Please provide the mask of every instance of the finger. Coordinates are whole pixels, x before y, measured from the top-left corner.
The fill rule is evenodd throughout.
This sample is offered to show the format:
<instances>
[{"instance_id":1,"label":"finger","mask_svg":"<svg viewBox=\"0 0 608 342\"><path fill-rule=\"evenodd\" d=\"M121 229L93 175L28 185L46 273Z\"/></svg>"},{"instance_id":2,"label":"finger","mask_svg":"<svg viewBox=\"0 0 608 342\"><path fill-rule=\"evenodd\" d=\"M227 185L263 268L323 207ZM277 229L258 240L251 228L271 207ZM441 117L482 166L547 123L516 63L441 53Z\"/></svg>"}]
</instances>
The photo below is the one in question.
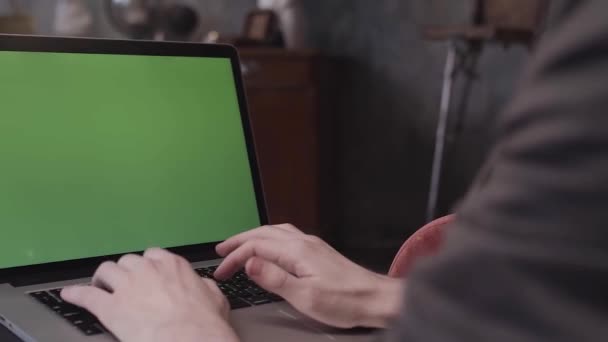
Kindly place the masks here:
<instances>
[{"instance_id":1,"label":"finger","mask_svg":"<svg viewBox=\"0 0 608 342\"><path fill-rule=\"evenodd\" d=\"M269 292L275 293L286 299L294 298L301 287L298 279L291 274L275 264L258 257L253 257L247 261L245 269L250 279Z\"/></svg>"},{"instance_id":2,"label":"finger","mask_svg":"<svg viewBox=\"0 0 608 342\"><path fill-rule=\"evenodd\" d=\"M290 249L289 245L280 240L254 239L246 242L227 256L219 266L214 274L215 278L222 280L228 278L244 266L249 259L255 256L265 259L278 265L289 272L294 273L294 266L297 260L298 256L294 254L294 251Z\"/></svg>"},{"instance_id":3,"label":"finger","mask_svg":"<svg viewBox=\"0 0 608 342\"><path fill-rule=\"evenodd\" d=\"M201 278L202 281L216 296L223 297L223 294L217 285L217 283L213 280L205 278Z\"/></svg>"},{"instance_id":4,"label":"finger","mask_svg":"<svg viewBox=\"0 0 608 342\"><path fill-rule=\"evenodd\" d=\"M117 263L120 266L127 270L134 270L140 267L141 263L142 263L143 259L141 256L132 254L129 254L122 256Z\"/></svg>"},{"instance_id":5,"label":"finger","mask_svg":"<svg viewBox=\"0 0 608 342\"><path fill-rule=\"evenodd\" d=\"M151 261L152 265L156 264L156 269L167 276L171 277L182 276L186 273L196 274L192 268L191 264L184 258L180 256L161 248L150 248L144 254L144 260Z\"/></svg>"},{"instance_id":6,"label":"finger","mask_svg":"<svg viewBox=\"0 0 608 342\"><path fill-rule=\"evenodd\" d=\"M102 263L96 271L92 279L93 286L112 292L126 282L128 277L126 270L115 263L110 261Z\"/></svg>"},{"instance_id":7,"label":"finger","mask_svg":"<svg viewBox=\"0 0 608 342\"><path fill-rule=\"evenodd\" d=\"M64 288L61 292L61 297L66 301L75 305L86 309L102 321L102 323L107 322L107 318L111 316L110 310L113 306L112 301L112 295L98 288L91 286L73 286Z\"/></svg>"},{"instance_id":8,"label":"finger","mask_svg":"<svg viewBox=\"0 0 608 342\"><path fill-rule=\"evenodd\" d=\"M284 239L293 235L293 232L271 226L264 226L234 236L221 243L216 246L216 251L220 256L225 257L240 246L249 240L262 238L269 239Z\"/></svg>"},{"instance_id":9,"label":"finger","mask_svg":"<svg viewBox=\"0 0 608 342\"><path fill-rule=\"evenodd\" d=\"M168 258L172 257L174 254L164 249L155 247L154 248L150 248L145 251L143 255L144 258L147 258L162 261L160 260L165 260Z\"/></svg>"},{"instance_id":10,"label":"finger","mask_svg":"<svg viewBox=\"0 0 608 342\"><path fill-rule=\"evenodd\" d=\"M291 224L278 224L280 225L275 225L273 226L293 233L303 234L303 232L293 225Z\"/></svg>"},{"instance_id":11,"label":"finger","mask_svg":"<svg viewBox=\"0 0 608 342\"><path fill-rule=\"evenodd\" d=\"M159 248L150 248L145 251L144 255L143 255L145 259L147 259L158 262L162 265L167 266L173 270L172 263L174 264L178 256L170 252L165 249Z\"/></svg>"}]
</instances>

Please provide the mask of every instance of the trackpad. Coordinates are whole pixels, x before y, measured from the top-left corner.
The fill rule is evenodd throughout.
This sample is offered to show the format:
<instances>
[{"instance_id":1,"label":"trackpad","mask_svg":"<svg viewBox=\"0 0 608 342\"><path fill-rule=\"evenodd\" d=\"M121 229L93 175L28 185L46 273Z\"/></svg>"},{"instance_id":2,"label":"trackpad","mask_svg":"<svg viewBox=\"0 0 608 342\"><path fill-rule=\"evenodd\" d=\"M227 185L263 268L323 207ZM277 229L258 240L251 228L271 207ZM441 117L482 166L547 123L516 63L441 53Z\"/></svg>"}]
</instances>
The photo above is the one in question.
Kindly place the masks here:
<instances>
[{"instance_id":1,"label":"trackpad","mask_svg":"<svg viewBox=\"0 0 608 342\"><path fill-rule=\"evenodd\" d=\"M231 315L232 323L242 341L246 342L271 341L287 341L291 342L310 341L371 341L378 336L374 331L366 329L344 330L328 327L306 317L298 312L289 305L285 303L279 303L270 305L261 306L249 309L237 310L233 311Z\"/></svg>"}]
</instances>

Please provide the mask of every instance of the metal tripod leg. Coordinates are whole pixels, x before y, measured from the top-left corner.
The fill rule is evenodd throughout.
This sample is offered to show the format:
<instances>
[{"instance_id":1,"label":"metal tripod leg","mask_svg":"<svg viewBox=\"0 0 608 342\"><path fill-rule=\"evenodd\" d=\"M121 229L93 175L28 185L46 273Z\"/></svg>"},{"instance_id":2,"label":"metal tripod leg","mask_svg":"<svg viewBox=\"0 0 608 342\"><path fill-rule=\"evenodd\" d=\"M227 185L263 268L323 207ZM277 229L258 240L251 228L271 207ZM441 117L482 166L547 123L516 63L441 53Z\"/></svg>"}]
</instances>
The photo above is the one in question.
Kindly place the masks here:
<instances>
[{"instance_id":1,"label":"metal tripod leg","mask_svg":"<svg viewBox=\"0 0 608 342\"><path fill-rule=\"evenodd\" d=\"M443 167L445 144L447 127L449 120L450 108L457 55L457 47L455 41L449 41L447 55L443 77L443 82L440 109L435 139L435 144L433 160L429 195L427 209L427 222L430 222L436 218L437 205L440 186L442 167Z\"/></svg>"}]
</instances>

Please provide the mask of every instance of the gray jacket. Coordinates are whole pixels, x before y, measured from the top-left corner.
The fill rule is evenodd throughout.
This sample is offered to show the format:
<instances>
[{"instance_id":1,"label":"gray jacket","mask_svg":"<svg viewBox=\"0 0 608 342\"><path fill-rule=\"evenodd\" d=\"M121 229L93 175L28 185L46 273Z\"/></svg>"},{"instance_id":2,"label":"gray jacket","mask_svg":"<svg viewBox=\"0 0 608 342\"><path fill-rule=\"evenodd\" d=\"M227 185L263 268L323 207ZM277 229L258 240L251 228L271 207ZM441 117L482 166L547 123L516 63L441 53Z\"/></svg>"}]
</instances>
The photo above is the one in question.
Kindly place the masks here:
<instances>
[{"instance_id":1,"label":"gray jacket","mask_svg":"<svg viewBox=\"0 0 608 342\"><path fill-rule=\"evenodd\" d=\"M548 35L533 58L515 98L500 116L501 135L498 142L475 184L457 212L457 223L452 227L445 247L440 255L418 266L407 281L403 315L388 335L388 341L487 341L491 342L560 341L608 341L608 0L595 0L582 4L561 27Z\"/></svg>"}]
</instances>

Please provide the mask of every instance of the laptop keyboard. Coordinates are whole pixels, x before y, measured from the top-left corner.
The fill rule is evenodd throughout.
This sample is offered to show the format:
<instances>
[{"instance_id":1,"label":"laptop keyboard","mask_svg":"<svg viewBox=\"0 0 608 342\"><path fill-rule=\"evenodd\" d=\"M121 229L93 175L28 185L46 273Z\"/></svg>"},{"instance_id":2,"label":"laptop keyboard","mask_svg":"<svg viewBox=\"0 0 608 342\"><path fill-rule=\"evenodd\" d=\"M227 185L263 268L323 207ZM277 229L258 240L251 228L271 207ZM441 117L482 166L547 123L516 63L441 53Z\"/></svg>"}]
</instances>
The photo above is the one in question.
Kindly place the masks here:
<instances>
[{"instance_id":1,"label":"laptop keyboard","mask_svg":"<svg viewBox=\"0 0 608 342\"><path fill-rule=\"evenodd\" d=\"M63 301L59 294L62 289L52 289L54 290L32 292L28 294L52 310L88 336L100 334L106 332L106 331L97 318L84 309L73 305Z\"/></svg>"},{"instance_id":2,"label":"laptop keyboard","mask_svg":"<svg viewBox=\"0 0 608 342\"><path fill-rule=\"evenodd\" d=\"M242 271L239 271L231 278L225 281L218 282L218 286L227 298L230 305L231 309L235 310L252 306L257 306L282 301L282 298L275 294L269 293L250 280L246 274ZM194 269L202 278L214 279L213 274L217 266Z\"/></svg>"},{"instance_id":3,"label":"laptop keyboard","mask_svg":"<svg viewBox=\"0 0 608 342\"><path fill-rule=\"evenodd\" d=\"M61 289L54 289L50 290L30 292L29 295L61 316L71 324L88 336L100 334L107 332L103 325L98 321L96 317L84 309L73 305L66 302L61 299L60 294ZM239 271L231 278L225 281L218 282L218 286L226 297L232 310L268 304L274 302L284 301L281 297L264 290L251 281L243 271ZM194 269L202 278L214 279L213 274L217 266L201 268Z\"/></svg>"}]
</instances>

